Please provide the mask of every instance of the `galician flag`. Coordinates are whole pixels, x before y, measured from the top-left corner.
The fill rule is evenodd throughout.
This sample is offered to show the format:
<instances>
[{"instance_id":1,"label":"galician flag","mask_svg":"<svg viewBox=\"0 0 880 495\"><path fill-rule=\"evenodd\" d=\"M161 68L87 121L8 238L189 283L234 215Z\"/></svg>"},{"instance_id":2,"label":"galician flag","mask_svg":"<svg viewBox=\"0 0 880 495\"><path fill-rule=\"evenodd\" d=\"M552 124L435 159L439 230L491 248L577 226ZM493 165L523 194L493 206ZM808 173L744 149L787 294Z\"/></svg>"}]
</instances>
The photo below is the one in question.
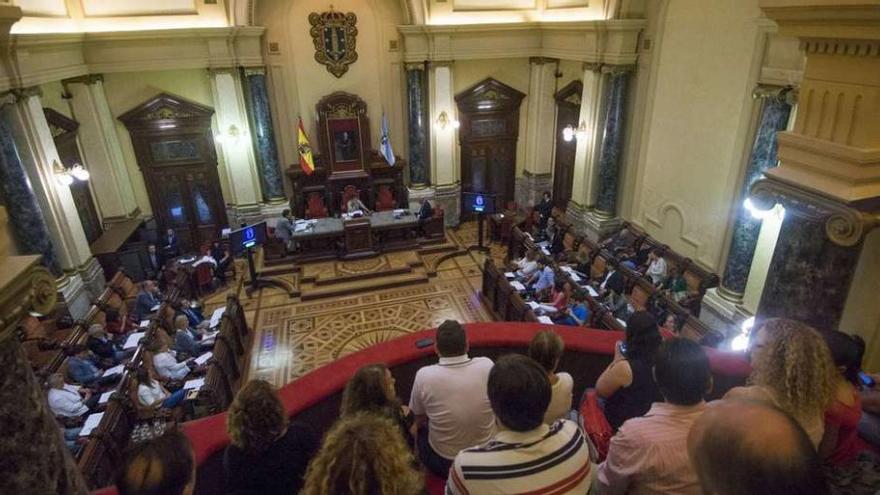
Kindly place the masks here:
<instances>
[{"instance_id":1,"label":"galician flag","mask_svg":"<svg viewBox=\"0 0 880 495\"><path fill-rule=\"evenodd\" d=\"M313 158L312 149L305 131L301 117L299 118L298 127L297 146L300 156L300 165L306 175L311 175L315 169Z\"/></svg>"},{"instance_id":2,"label":"galician flag","mask_svg":"<svg viewBox=\"0 0 880 495\"><path fill-rule=\"evenodd\" d=\"M390 166L394 165L396 161L392 148L389 137L388 122L385 114L383 111L382 120L382 125L381 138L379 146L379 152L385 159Z\"/></svg>"}]
</instances>

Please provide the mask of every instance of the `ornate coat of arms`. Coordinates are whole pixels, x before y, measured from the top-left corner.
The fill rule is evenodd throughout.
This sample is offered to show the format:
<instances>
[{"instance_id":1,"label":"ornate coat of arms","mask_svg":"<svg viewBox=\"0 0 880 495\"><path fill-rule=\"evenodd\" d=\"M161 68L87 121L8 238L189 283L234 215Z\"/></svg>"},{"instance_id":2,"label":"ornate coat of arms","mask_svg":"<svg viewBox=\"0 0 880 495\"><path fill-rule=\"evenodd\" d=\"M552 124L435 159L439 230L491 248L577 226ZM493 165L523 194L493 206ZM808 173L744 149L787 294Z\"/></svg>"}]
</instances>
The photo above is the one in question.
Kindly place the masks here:
<instances>
[{"instance_id":1,"label":"ornate coat of arms","mask_svg":"<svg viewBox=\"0 0 880 495\"><path fill-rule=\"evenodd\" d=\"M348 70L348 66L358 60L356 49L356 37L358 33L356 26L357 18L353 12L345 13L333 11L331 5L331 10L327 12L309 14L309 21L312 27L310 31L316 51L315 56L316 61L326 66L327 70L339 79Z\"/></svg>"}]
</instances>

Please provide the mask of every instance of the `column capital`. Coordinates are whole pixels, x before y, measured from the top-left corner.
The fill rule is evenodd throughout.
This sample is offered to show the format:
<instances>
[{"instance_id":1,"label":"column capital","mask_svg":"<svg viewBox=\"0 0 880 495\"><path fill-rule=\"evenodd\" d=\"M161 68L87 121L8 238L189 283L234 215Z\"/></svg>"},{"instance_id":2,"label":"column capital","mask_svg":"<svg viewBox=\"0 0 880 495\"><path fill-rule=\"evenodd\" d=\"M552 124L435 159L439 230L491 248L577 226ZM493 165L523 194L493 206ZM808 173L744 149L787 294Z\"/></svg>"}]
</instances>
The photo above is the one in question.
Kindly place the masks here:
<instances>
[{"instance_id":1,"label":"column capital","mask_svg":"<svg viewBox=\"0 0 880 495\"><path fill-rule=\"evenodd\" d=\"M603 64L600 69L603 74L613 74L611 75L626 73L630 73L636 71L636 66L631 64L621 65L615 65Z\"/></svg>"},{"instance_id":2,"label":"column capital","mask_svg":"<svg viewBox=\"0 0 880 495\"><path fill-rule=\"evenodd\" d=\"M829 240L840 246L849 247L857 245L864 239L865 235L880 224L880 206L875 205L872 209L860 209L796 186L767 177L759 180L752 185L750 192L750 199L759 209L768 210L778 203L783 205L790 213L818 222L824 222L825 232Z\"/></svg>"},{"instance_id":3,"label":"column capital","mask_svg":"<svg viewBox=\"0 0 880 495\"><path fill-rule=\"evenodd\" d=\"M598 62L582 62L582 70L585 71L599 72L602 70L603 64Z\"/></svg>"},{"instance_id":4,"label":"column capital","mask_svg":"<svg viewBox=\"0 0 880 495\"><path fill-rule=\"evenodd\" d=\"M450 67L454 64L454 60L433 60L429 61L429 63L432 68L439 67Z\"/></svg>"},{"instance_id":5,"label":"column capital","mask_svg":"<svg viewBox=\"0 0 880 495\"><path fill-rule=\"evenodd\" d=\"M14 335L18 321L28 311L32 310L42 314L49 314L54 307L57 299L55 277L43 266L39 263L40 255L6 257L0 262L3 272L9 274L0 292L0 312L3 316L0 326L0 343Z\"/></svg>"},{"instance_id":6,"label":"column capital","mask_svg":"<svg viewBox=\"0 0 880 495\"><path fill-rule=\"evenodd\" d=\"M41 97L43 94L41 88L38 86L29 86L31 87L13 89L9 91L15 98L16 102L20 102L34 96Z\"/></svg>"},{"instance_id":7,"label":"column capital","mask_svg":"<svg viewBox=\"0 0 880 495\"><path fill-rule=\"evenodd\" d=\"M758 84L753 91L752 94L753 99L771 99L783 103L794 105L797 101L799 94L799 87L791 85L782 86L766 84Z\"/></svg>"},{"instance_id":8,"label":"column capital","mask_svg":"<svg viewBox=\"0 0 880 495\"><path fill-rule=\"evenodd\" d=\"M404 64L404 69L407 71L424 71L426 67L426 62L409 62Z\"/></svg>"},{"instance_id":9,"label":"column capital","mask_svg":"<svg viewBox=\"0 0 880 495\"><path fill-rule=\"evenodd\" d=\"M559 59L547 57L529 57L529 65L536 65L553 64L558 63Z\"/></svg>"},{"instance_id":10,"label":"column capital","mask_svg":"<svg viewBox=\"0 0 880 495\"><path fill-rule=\"evenodd\" d=\"M243 68L245 76L258 75L266 75L267 71L265 66L256 66L252 67L247 67Z\"/></svg>"},{"instance_id":11,"label":"column capital","mask_svg":"<svg viewBox=\"0 0 880 495\"><path fill-rule=\"evenodd\" d=\"M90 85L96 84L98 82L103 82L104 78L103 74L89 74L81 76L75 77L62 80L62 84L66 86L68 84L77 84L75 83Z\"/></svg>"}]
</instances>

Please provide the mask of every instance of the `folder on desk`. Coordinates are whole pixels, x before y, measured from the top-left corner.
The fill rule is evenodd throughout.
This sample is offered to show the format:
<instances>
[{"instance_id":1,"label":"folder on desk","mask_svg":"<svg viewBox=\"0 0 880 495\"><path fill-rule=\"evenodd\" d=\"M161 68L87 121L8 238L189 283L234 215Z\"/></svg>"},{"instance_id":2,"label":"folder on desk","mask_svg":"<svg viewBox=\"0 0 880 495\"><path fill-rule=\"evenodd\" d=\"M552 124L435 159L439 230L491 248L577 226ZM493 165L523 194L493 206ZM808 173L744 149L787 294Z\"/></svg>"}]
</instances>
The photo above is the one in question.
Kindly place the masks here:
<instances>
[{"instance_id":1,"label":"folder on desk","mask_svg":"<svg viewBox=\"0 0 880 495\"><path fill-rule=\"evenodd\" d=\"M525 291L526 289L524 285L518 281L513 281L512 280L511 285L515 290L522 292L520 291Z\"/></svg>"},{"instance_id":2,"label":"folder on desk","mask_svg":"<svg viewBox=\"0 0 880 495\"><path fill-rule=\"evenodd\" d=\"M222 306L224 307L219 308L213 312L210 321L210 328L214 328L219 325L222 317L226 310L226 306Z\"/></svg>"},{"instance_id":3,"label":"folder on desk","mask_svg":"<svg viewBox=\"0 0 880 495\"><path fill-rule=\"evenodd\" d=\"M87 436L96 428L97 428L105 412L99 412L101 413L90 414L86 419L78 436Z\"/></svg>"},{"instance_id":4,"label":"folder on desk","mask_svg":"<svg viewBox=\"0 0 880 495\"><path fill-rule=\"evenodd\" d=\"M128 349L132 348L137 347L140 340L144 337L146 332L135 332L130 334L127 339L123 346L124 349Z\"/></svg>"},{"instance_id":5,"label":"folder on desk","mask_svg":"<svg viewBox=\"0 0 880 495\"><path fill-rule=\"evenodd\" d=\"M548 324L553 324L553 321L547 316L539 316L538 318L538 322Z\"/></svg>"}]
</instances>

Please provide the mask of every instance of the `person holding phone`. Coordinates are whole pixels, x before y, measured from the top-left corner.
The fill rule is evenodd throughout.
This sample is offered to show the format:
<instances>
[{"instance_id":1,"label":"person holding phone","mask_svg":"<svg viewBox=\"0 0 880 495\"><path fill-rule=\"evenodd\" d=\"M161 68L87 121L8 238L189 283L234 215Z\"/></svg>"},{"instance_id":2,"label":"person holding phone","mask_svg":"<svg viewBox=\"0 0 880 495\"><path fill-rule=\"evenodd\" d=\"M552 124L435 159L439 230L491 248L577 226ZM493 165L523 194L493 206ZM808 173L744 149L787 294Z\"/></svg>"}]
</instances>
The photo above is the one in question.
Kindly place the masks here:
<instances>
[{"instance_id":1,"label":"person holding phone","mask_svg":"<svg viewBox=\"0 0 880 495\"><path fill-rule=\"evenodd\" d=\"M640 311L632 314L626 322L625 339L616 345L614 359L596 381L596 390L600 398L605 400L604 413L610 425L615 431L628 419L644 415L650 408L652 403L662 401L662 397L653 377L652 370L654 359L662 341L655 318L647 311Z\"/></svg>"}]
</instances>

